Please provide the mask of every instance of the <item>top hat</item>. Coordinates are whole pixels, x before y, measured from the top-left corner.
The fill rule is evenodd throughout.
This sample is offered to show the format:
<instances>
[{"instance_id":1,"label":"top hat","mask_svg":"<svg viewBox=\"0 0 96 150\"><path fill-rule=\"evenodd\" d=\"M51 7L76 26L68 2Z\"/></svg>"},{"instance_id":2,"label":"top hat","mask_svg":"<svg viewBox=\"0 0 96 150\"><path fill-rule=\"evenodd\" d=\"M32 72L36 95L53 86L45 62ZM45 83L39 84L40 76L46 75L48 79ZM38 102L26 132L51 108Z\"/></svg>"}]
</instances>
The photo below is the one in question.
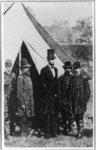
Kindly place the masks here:
<instances>
[{"instance_id":1,"label":"top hat","mask_svg":"<svg viewBox=\"0 0 96 150\"><path fill-rule=\"evenodd\" d=\"M48 61L50 59L55 59L56 57L54 55L54 49L48 49L47 52L47 57Z\"/></svg>"},{"instance_id":2,"label":"top hat","mask_svg":"<svg viewBox=\"0 0 96 150\"><path fill-rule=\"evenodd\" d=\"M81 68L80 62L78 61L73 64L75 70L76 69Z\"/></svg>"},{"instance_id":3,"label":"top hat","mask_svg":"<svg viewBox=\"0 0 96 150\"><path fill-rule=\"evenodd\" d=\"M12 61L9 59L7 59L5 63L6 66L11 67L12 67Z\"/></svg>"},{"instance_id":4,"label":"top hat","mask_svg":"<svg viewBox=\"0 0 96 150\"><path fill-rule=\"evenodd\" d=\"M64 66L62 67L65 69L72 69L72 66L70 61L66 61Z\"/></svg>"},{"instance_id":5,"label":"top hat","mask_svg":"<svg viewBox=\"0 0 96 150\"><path fill-rule=\"evenodd\" d=\"M27 68L31 67L31 66L28 62L26 58L23 58L21 61L21 68Z\"/></svg>"}]
</instances>

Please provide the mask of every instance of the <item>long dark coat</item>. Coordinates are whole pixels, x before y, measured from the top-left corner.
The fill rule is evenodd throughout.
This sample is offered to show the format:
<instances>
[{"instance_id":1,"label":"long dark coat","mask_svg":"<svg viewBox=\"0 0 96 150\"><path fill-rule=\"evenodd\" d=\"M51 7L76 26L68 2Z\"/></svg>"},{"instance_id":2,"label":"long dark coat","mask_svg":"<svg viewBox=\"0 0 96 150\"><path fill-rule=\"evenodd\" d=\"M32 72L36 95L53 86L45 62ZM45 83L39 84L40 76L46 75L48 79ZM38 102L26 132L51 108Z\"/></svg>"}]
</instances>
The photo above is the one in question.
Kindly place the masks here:
<instances>
[{"instance_id":1,"label":"long dark coat","mask_svg":"<svg viewBox=\"0 0 96 150\"><path fill-rule=\"evenodd\" d=\"M19 101L19 105L18 110L19 116L25 115L26 117L30 117L34 116L34 104L33 91L33 87L32 82L31 80L29 71L22 73L22 75L18 77L17 84L18 88L17 86L18 91L17 92L17 96ZM25 107L25 109L22 108L23 104Z\"/></svg>"},{"instance_id":2,"label":"long dark coat","mask_svg":"<svg viewBox=\"0 0 96 150\"><path fill-rule=\"evenodd\" d=\"M8 74L5 70L4 75L4 93L5 97L4 104L4 112L6 112L10 114L11 113L16 113L17 111L18 104L17 97L17 90L16 86L17 88L16 83L16 77L14 73Z\"/></svg>"},{"instance_id":3,"label":"long dark coat","mask_svg":"<svg viewBox=\"0 0 96 150\"><path fill-rule=\"evenodd\" d=\"M75 115L84 114L84 113L86 110L87 103L90 97L90 89L89 85L88 80L87 78L83 78L81 74L78 76L73 76L70 82L70 100L72 111L74 114Z\"/></svg>"},{"instance_id":4,"label":"long dark coat","mask_svg":"<svg viewBox=\"0 0 96 150\"><path fill-rule=\"evenodd\" d=\"M56 67L54 67L55 73L55 77L53 77L52 73L48 65L42 69L41 72L41 82L42 86L41 86L43 90L42 91L44 95L43 99L44 113L49 114L55 114L57 112L58 108L58 97L57 99L58 95L58 85L57 81L58 71Z\"/></svg>"},{"instance_id":5,"label":"long dark coat","mask_svg":"<svg viewBox=\"0 0 96 150\"><path fill-rule=\"evenodd\" d=\"M73 76L72 73L66 72L59 78L60 87L59 85L60 89L60 97L61 103L65 105L69 105L69 93L70 95L69 90L69 84L70 80L72 77Z\"/></svg>"}]
</instances>

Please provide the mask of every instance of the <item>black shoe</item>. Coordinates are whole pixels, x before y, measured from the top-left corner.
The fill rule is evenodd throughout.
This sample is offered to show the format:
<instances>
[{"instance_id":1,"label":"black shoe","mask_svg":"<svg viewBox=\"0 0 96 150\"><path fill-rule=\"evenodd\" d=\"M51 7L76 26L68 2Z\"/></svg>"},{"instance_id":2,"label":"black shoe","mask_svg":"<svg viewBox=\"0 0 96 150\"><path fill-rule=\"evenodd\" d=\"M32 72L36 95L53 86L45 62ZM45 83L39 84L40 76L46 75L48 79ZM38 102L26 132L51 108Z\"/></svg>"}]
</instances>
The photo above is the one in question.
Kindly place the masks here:
<instances>
[{"instance_id":1,"label":"black shoe","mask_svg":"<svg viewBox=\"0 0 96 150\"><path fill-rule=\"evenodd\" d=\"M66 130L64 130L63 133L64 135L68 135L68 131Z\"/></svg>"},{"instance_id":2,"label":"black shoe","mask_svg":"<svg viewBox=\"0 0 96 150\"><path fill-rule=\"evenodd\" d=\"M11 134L10 132L10 136L14 136L14 135L13 131Z\"/></svg>"},{"instance_id":3,"label":"black shoe","mask_svg":"<svg viewBox=\"0 0 96 150\"><path fill-rule=\"evenodd\" d=\"M54 134L53 138L57 138L56 134L55 136Z\"/></svg>"},{"instance_id":4,"label":"black shoe","mask_svg":"<svg viewBox=\"0 0 96 150\"><path fill-rule=\"evenodd\" d=\"M53 138L57 138L57 135L53 134L50 136Z\"/></svg>"},{"instance_id":5,"label":"black shoe","mask_svg":"<svg viewBox=\"0 0 96 150\"><path fill-rule=\"evenodd\" d=\"M82 139L83 137L83 133L81 132L77 134L76 139L79 140L77 139Z\"/></svg>"},{"instance_id":6,"label":"black shoe","mask_svg":"<svg viewBox=\"0 0 96 150\"><path fill-rule=\"evenodd\" d=\"M47 134L45 134L44 137L46 139L50 139L51 137L51 135Z\"/></svg>"},{"instance_id":7,"label":"black shoe","mask_svg":"<svg viewBox=\"0 0 96 150\"><path fill-rule=\"evenodd\" d=\"M41 137L42 136L41 133L38 133L37 137Z\"/></svg>"}]
</instances>

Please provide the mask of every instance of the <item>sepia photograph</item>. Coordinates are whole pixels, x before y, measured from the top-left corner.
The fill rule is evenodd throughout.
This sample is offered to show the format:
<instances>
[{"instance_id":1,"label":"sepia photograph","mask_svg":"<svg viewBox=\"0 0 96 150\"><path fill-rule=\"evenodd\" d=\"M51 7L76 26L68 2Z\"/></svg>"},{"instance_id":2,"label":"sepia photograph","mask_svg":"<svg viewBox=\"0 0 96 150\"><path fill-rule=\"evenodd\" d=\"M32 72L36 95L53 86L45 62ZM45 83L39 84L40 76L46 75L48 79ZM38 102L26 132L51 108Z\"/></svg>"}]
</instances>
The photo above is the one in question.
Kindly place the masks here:
<instances>
[{"instance_id":1,"label":"sepia photograph","mask_svg":"<svg viewBox=\"0 0 96 150\"><path fill-rule=\"evenodd\" d=\"M73 1L41 2L10 2L1 2L2 12L2 149L6 149L37 148L81 148L94 148L94 76L94 1Z\"/></svg>"}]
</instances>

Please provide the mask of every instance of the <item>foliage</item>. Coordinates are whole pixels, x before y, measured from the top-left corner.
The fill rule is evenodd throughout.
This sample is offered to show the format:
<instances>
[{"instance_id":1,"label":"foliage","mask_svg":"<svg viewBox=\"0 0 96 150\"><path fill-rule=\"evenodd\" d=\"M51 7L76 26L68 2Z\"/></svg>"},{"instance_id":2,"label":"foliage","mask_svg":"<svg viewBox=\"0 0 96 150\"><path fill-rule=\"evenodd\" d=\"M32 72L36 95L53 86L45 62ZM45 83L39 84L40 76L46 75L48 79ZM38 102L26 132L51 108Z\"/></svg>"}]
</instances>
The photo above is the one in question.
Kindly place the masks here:
<instances>
[{"instance_id":1,"label":"foliage","mask_svg":"<svg viewBox=\"0 0 96 150\"><path fill-rule=\"evenodd\" d=\"M80 20L77 21L77 24L74 28L75 30L80 31L80 35L79 38L76 39L76 43L80 43L78 44L82 43L85 43L89 45L89 53L92 54L92 50L91 52L92 48L91 50L92 40L92 17L88 17L90 18L87 18Z\"/></svg>"},{"instance_id":2,"label":"foliage","mask_svg":"<svg viewBox=\"0 0 96 150\"><path fill-rule=\"evenodd\" d=\"M88 18L87 18L77 21L77 24L75 28L76 29L81 32L80 37L80 38L75 41L79 42L78 41L81 43L83 43L83 42L91 45L92 43L92 23L91 19L93 18L90 17Z\"/></svg>"},{"instance_id":3,"label":"foliage","mask_svg":"<svg viewBox=\"0 0 96 150\"><path fill-rule=\"evenodd\" d=\"M76 59L80 59L79 60L81 59L87 61L92 59L92 57L89 52L89 45L73 44L68 44L70 45L64 45L61 47L65 50L72 56ZM92 51L92 47L91 45L91 49Z\"/></svg>"}]
</instances>

